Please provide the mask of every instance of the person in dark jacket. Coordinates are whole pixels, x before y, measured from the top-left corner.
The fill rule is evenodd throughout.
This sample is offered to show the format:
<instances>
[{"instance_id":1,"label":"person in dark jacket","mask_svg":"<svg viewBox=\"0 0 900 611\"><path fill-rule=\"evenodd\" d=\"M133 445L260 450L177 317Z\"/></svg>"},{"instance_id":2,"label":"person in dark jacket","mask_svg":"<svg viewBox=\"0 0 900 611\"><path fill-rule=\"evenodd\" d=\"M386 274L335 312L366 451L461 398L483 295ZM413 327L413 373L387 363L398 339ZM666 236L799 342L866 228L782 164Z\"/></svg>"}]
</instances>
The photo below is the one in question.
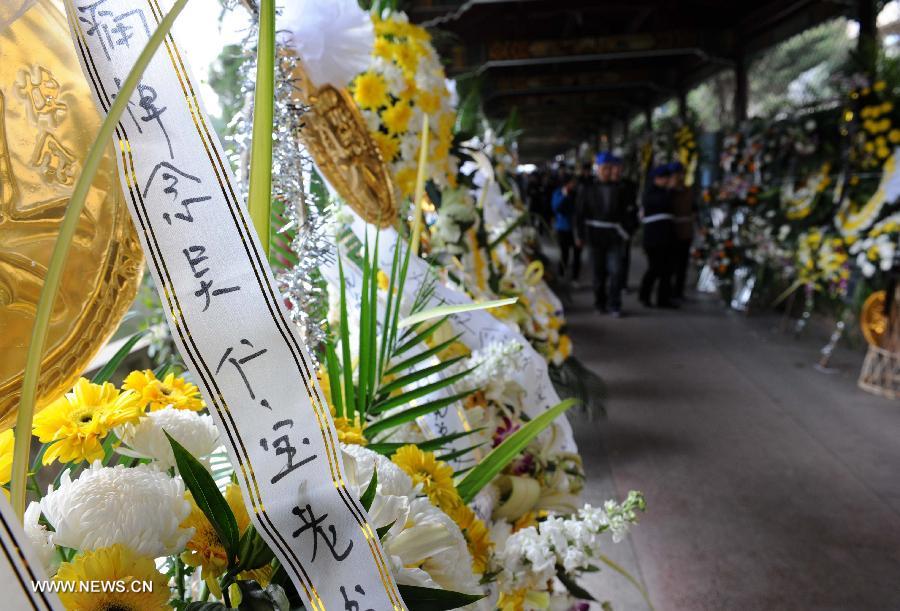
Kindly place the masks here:
<instances>
[{"instance_id":1,"label":"person in dark jacket","mask_svg":"<svg viewBox=\"0 0 900 611\"><path fill-rule=\"evenodd\" d=\"M609 312L616 317L621 316L621 308L623 249L627 235L622 225L626 214L624 201L620 196L619 186L610 181L613 156L608 153L599 153L595 160L596 177L579 188L576 200L575 237L577 245L590 244L593 262L594 305L598 311Z\"/></svg>"},{"instance_id":2,"label":"person in dark jacket","mask_svg":"<svg viewBox=\"0 0 900 611\"><path fill-rule=\"evenodd\" d=\"M683 300L687 274L690 260L690 253L693 240L694 222L693 206L694 206L693 190L685 185L685 168L680 162L674 162L671 166L670 186L672 193L672 201L674 221L675 242L674 240L672 261L674 266L672 285L674 299Z\"/></svg>"},{"instance_id":3,"label":"person in dark jacket","mask_svg":"<svg viewBox=\"0 0 900 611\"><path fill-rule=\"evenodd\" d=\"M568 175L563 178L563 184L553 193L552 206L554 217L554 225L560 250L560 275L564 277L568 271L570 256L572 259L572 281L576 285L580 274L581 256L581 248L576 245L573 228L575 213L575 204L577 185L577 177L573 175Z\"/></svg>"},{"instance_id":4,"label":"person in dark jacket","mask_svg":"<svg viewBox=\"0 0 900 611\"><path fill-rule=\"evenodd\" d=\"M612 171L611 180L619 186L620 195L625 207L625 218L622 224L627 234L623 248L622 285L626 293L630 290L629 285L631 257L631 247L632 239L640 225L637 192L637 186L633 180L623 176L623 162L621 158L615 156Z\"/></svg>"},{"instance_id":5,"label":"person in dark jacket","mask_svg":"<svg viewBox=\"0 0 900 611\"><path fill-rule=\"evenodd\" d=\"M668 188L671 169L668 165L654 167L649 174L651 182L644 194L642 204L643 244L648 263L648 267L642 279L639 296L642 303L647 307L652 307L651 300L655 287L657 298L656 303L657 307L674 307L671 291L671 279L672 271L671 258L675 238L672 205L672 193Z\"/></svg>"}]
</instances>

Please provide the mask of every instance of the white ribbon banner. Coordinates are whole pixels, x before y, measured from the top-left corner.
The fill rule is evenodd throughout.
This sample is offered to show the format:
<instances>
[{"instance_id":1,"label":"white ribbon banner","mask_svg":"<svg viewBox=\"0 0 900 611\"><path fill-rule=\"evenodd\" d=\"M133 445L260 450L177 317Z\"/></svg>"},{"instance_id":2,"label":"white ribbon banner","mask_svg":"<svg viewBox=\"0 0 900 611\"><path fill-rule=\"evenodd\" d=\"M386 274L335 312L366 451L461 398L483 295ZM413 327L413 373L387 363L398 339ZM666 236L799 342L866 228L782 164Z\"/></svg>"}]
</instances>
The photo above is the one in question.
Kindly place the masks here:
<instances>
[{"instance_id":1,"label":"white ribbon banner","mask_svg":"<svg viewBox=\"0 0 900 611\"><path fill-rule=\"evenodd\" d=\"M196 82L187 67L177 33L181 24L156 55L131 98L129 108L117 127L115 141L122 187L179 350L199 386L225 441L253 523L281 562L310 611L345 609L406 609L389 570L389 563L358 499L346 487L337 435L306 350L288 316L220 145L196 96ZM66 0L77 53L101 111L106 112L136 58L171 5L169 0Z\"/></svg>"},{"instance_id":2,"label":"white ribbon banner","mask_svg":"<svg viewBox=\"0 0 900 611\"><path fill-rule=\"evenodd\" d=\"M0 498L0 590L3 594L3 608L17 610L54 611L63 611L64 608L56 593L50 591L49 582L40 562L32 550L30 541L23 530L8 501L4 498Z\"/></svg>"}]
</instances>

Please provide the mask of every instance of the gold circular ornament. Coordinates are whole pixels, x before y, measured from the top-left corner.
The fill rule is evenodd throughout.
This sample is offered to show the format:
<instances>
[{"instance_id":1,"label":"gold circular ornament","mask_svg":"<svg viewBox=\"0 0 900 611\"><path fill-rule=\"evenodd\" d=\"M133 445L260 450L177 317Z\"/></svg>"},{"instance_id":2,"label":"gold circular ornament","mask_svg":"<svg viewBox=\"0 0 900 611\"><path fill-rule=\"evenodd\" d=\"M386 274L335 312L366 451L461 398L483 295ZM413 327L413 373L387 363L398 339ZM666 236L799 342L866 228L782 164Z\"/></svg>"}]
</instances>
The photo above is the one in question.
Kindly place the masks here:
<instances>
[{"instance_id":1,"label":"gold circular ornament","mask_svg":"<svg viewBox=\"0 0 900 611\"><path fill-rule=\"evenodd\" d=\"M0 415L0 429L8 428L14 420L20 395L23 372L38 300L61 221L87 152L102 122L75 55L66 19L50 0L40 0L0 34L0 237ZM111 143L92 184L73 240L50 321L50 328L42 359L37 402L38 410L69 389L110 337L135 298L142 271L142 253L119 185L113 147Z\"/></svg>"},{"instance_id":2,"label":"gold circular ornament","mask_svg":"<svg viewBox=\"0 0 900 611\"><path fill-rule=\"evenodd\" d=\"M888 329L889 320L884 312L886 297L886 293L883 289L873 293L867 298L861 310L860 319L861 330L865 338L870 345L878 347L884 347L884 342Z\"/></svg>"},{"instance_id":3,"label":"gold circular ornament","mask_svg":"<svg viewBox=\"0 0 900 611\"><path fill-rule=\"evenodd\" d=\"M399 211L389 169L382 157L380 150L370 134L366 123L349 92L345 88L339 89L331 85L319 87L312 83L302 67L302 63L298 58L294 73L299 97L309 108L303 116L304 125L298 134L325 178L366 222L381 227L393 226Z\"/></svg>"}]
</instances>

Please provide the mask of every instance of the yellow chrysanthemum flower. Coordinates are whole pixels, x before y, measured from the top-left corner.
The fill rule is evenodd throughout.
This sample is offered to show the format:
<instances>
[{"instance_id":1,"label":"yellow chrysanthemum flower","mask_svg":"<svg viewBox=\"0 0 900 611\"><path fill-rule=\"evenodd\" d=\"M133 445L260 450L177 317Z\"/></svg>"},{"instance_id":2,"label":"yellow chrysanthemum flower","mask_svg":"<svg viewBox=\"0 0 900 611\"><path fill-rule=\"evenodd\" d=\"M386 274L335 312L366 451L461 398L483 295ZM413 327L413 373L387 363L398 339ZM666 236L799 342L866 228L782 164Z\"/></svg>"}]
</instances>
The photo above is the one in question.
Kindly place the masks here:
<instances>
[{"instance_id":1,"label":"yellow chrysanthemum flower","mask_svg":"<svg viewBox=\"0 0 900 611\"><path fill-rule=\"evenodd\" d=\"M182 528L195 528L194 535L188 542L181 558L184 563L193 567L199 567L210 591L218 596L221 592L217 579L228 569L228 560L227 553L213 526L194 500L191 494L187 493L186 497L191 505L191 512L181 525ZM249 525L250 521L239 486L232 483L227 486L223 496L234 514L239 533L242 535Z\"/></svg>"},{"instance_id":2,"label":"yellow chrysanthemum flower","mask_svg":"<svg viewBox=\"0 0 900 611\"><path fill-rule=\"evenodd\" d=\"M415 187L416 177L416 170L411 167L405 167L396 172L395 179L399 188L404 196L410 195L413 191Z\"/></svg>"},{"instance_id":3,"label":"yellow chrysanthemum flower","mask_svg":"<svg viewBox=\"0 0 900 611\"><path fill-rule=\"evenodd\" d=\"M558 350L563 359L567 359L571 356L572 350L572 343L570 337L567 335L561 335L559 339Z\"/></svg>"},{"instance_id":4,"label":"yellow chrysanthemum flower","mask_svg":"<svg viewBox=\"0 0 900 611\"><path fill-rule=\"evenodd\" d=\"M413 77L417 70L420 57L417 46L410 44L399 43L393 45L393 59L403 71L406 76Z\"/></svg>"},{"instance_id":5,"label":"yellow chrysanthemum flower","mask_svg":"<svg viewBox=\"0 0 900 611\"><path fill-rule=\"evenodd\" d=\"M393 456L392 461L412 479L415 485L421 485L422 490L429 498L433 504L445 511L449 511L461 503L461 499L453 481L453 469L445 462L437 460L433 452L424 452L413 444L400 447Z\"/></svg>"},{"instance_id":6,"label":"yellow chrysanthemum flower","mask_svg":"<svg viewBox=\"0 0 900 611\"><path fill-rule=\"evenodd\" d=\"M34 417L33 433L43 443L53 443L47 448L42 461L45 466L56 460L64 463L102 459L104 452L101 443L111 429L129 423L136 423L143 414L143 404L139 394L131 390L121 392L110 383L94 384L84 378L79 378L71 392L56 400Z\"/></svg>"},{"instance_id":7,"label":"yellow chrysanthemum flower","mask_svg":"<svg viewBox=\"0 0 900 611\"><path fill-rule=\"evenodd\" d=\"M198 387L182 378L170 373L162 380L157 379L152 370L132 371L123 382L123 389L132 390L140 394L145 404L152 412L170 406L176 409L199 411L205 407L205 403L202 399Z\"/></svg>"},{"instance_id":8,"label":"yellow chrysanthemum flower","mask_svg":"<svg viewBox=\"0 0 900 611\"><path fill-rule=\"evenodd\" d=\"M512 592L501 592L497 605L498 611L525 611L525 609L549 609L550 599L549 593L535 590L520 589Z\"/></svg>"},{"instance_id":9,"label":"yellow chrysanthemum flower","mask_svg":"<svg viewBox=\"0 0 900 611\"><path fill-rule=\"evenodd\" d=\"M407 130L412 116L412 107L407 103L401 101L389 107L381 113L382 122L390 134L398 134Z\"/></svg>"},{"instance_id":10,"label":"yellow chrysanthemum flower","mask_svg":"<svg viewBox=\"0 0 900 611\"><path fill-rule=\"evenodd\" d=\"M0 485L4 486L10 482L11 478L14 448L14 433L12 429L9 429L0 434ZM10 492L4 488L4 492L8 498Z\"/></svg>"},{"instance_id":11,"label":"yellow chrysanthemum flower","mask_svg":"<svg viewBox=\"0 0 900 611\"><path fill-rule=\"evenodd\" d=\"M392 51L390 41L382 37L376 37L373 47L373 56L377 57L381 57L385 59L390 59Z\"/></svg>"},{"instance_id":12,"label":"yellow chrysanthemum flower","mask_svg":"<svg viewBox=\"0 0 900 611\"><path fill-rule=\"evenodd\" d=\"M346 444L365 446L368 444L368 439L364 436L362 424L359 418L350 419L345 417L334 417L334 423L339 441Z\"/></svg>"},{"instance_id":13,"label":"yellow chrysanthemum flower","mask_svg":"<svg viewBox=\"0 0 900 611\"><path fill-rule=\"evenodd\" d=\"M122 544L111 546L84 553L72 561L62 564L53 580L57 582L70 583L103 581L108 582L119 582L123 586L106 588L113 591L102 592L80 591L78 586L67 588L73 591L60 590L59 596L66 609L82 611L152 611L173 609L169 604L171 595L168 585L168 578L157 570L154 559L136 554Z\"/></svg>"},{"instance_id":14,"label":"yellow chrysanthemum flower","mask_svg":"<svg viewBox=\"0 0 900 611\"><path fill-rule=\"evenodd\" d=\"M450 150L450 143L445 141L439 141L435 147L433 152L432 161L436 163L444 160L448 158Z\"/></svg>"},{"instance_id":15,"label":"yellow chrysanthemum flower","mask_svg":"<svg viewBox=\"0 0 900 611\"><path fill-rule=\"evenodd\" d=\"M484 522L475 515L474 511L464 504L460 504L450 511L449 515L462 530L468 549L473 560L473 571L478 574L483 574L487 568L493 544L490 538L488 530Z\"/></svg>"},{"instance_id":16,"label":"yellow chrysanthemum flower","mask_svg":"<svg viewBox=\"0 0 900 611\"><path fill-rule=\"evenodd\" d=\"M512 528L512 532L517 532L520 530L537 525L537 513L530 511L524 514L515 521Z\"/></svg>"},{"instance_id":17,"label":"yellow chrysanthemum flower","mask_svg":"<svg viewBox=\"0 0 900 611\"><path fill-rule=\"evenodd\" d=\"M417 104L425 113L430 115L439 111L440 107L440 97L435 93L428 91L422 90L418 92Z\"/></svg>"},{"instance_id":18,"label":"yellow chrysanthemum flower","mask_svg":"<svg viewBox=\"0 0 900 611\"><path fill-rule=\"evenodd\" d=\"M381 153L384 161L388 163L393 162L399 151L399 140L391 135L381 132L373 133L373 138Z\"/></svg>"},{"instance_id":19,"label":"yellow chrysanthemum flower","mask_svg":"<svg viewBox=\"0 0 900 611\"><path fill-rule=\"evenodd\" d=\"M354 99L361 108L368 109L376 109L388 105L389 101L387 90L387 85L383 77L375 73L368 71L356 77L352 86Z\"/></svg>"}]
</instances>

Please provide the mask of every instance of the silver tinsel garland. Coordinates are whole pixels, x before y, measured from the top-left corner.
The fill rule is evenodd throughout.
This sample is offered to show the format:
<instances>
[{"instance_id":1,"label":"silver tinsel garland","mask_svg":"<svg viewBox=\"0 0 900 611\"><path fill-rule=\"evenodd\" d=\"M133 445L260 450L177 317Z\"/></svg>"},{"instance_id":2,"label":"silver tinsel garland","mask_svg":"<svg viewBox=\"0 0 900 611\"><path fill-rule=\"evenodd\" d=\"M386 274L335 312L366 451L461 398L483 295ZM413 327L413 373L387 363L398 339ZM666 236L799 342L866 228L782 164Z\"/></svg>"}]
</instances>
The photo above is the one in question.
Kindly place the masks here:
<instances>
[{"instance_id":1,"label":"silver tinsel garland","mask_svg":"<svg viewBox=\"0 0 900 611\"><path fill-rule=\"evenodd\" d=\"M315 170L312 160L298 138L306 108L295 99L296 88L293 77L296 58L281 52L280 44L277 53L272 185L275 232L272 240L296 256L296 264L273 250L272 262L279 288L287 303L292 320L297 325L313 359L317 348L324 342L327 307L327 291L318 270L335 258L333 211L326 192L322 191L325 202L310 188ZM252 30L244 40L243 51L247 59L241 69L242 95L246 102L240 115L234 118L231 125L233 148L245 198L252 131L252 107L254 91L256 44L256 32Z\"/></svg>"}]
</instances>

